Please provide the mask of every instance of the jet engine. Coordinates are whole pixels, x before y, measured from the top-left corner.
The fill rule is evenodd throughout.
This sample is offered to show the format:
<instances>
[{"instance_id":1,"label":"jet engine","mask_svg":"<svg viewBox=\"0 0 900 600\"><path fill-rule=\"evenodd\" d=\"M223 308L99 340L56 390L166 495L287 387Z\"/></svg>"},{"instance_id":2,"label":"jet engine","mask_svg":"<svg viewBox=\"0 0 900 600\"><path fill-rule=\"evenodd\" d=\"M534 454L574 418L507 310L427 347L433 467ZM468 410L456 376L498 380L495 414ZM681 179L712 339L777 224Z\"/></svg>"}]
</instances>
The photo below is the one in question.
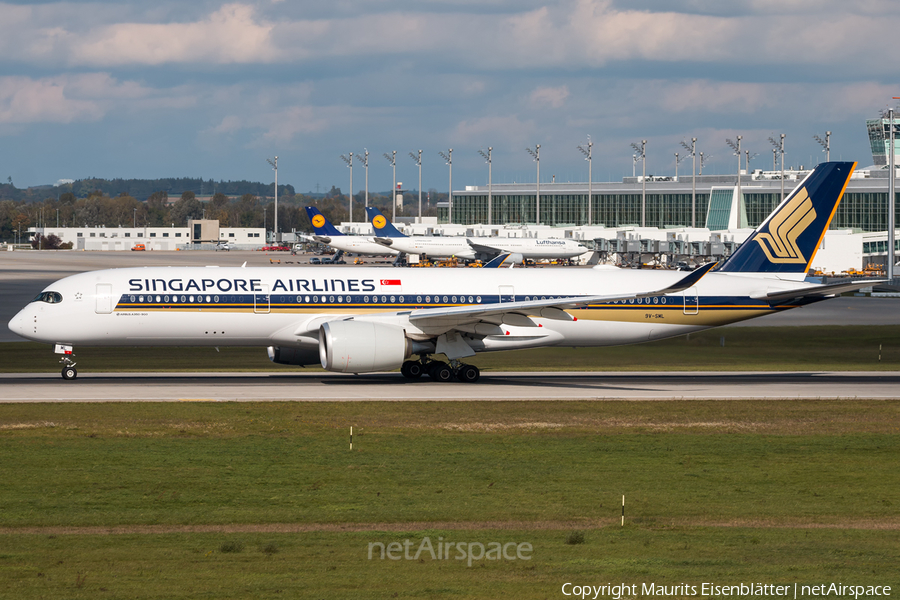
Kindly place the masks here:
<instances>
[{"instance_id":1,"label":"jet engine","mask_svg":"<svg viewBox=\"0 0 900 600\"><path fill-rule=\"evenodd\" d=\"M318 347L313 345L298 348L292 347L275 347L271 346L267 348L268 357L272 362L285 365L304 366L315 365L319 363Z\"/></svg>"},{"instance_id":2,"label":"jet engine","mask_svg":"<svg viewBox=\"0 0 900 600\"><path fill-rule=\"evenodd\" d=\"M364 321L348 321L329 321L321 325L319 331L319 356L322 367L330 371L349 373L363 373L381 371L388 371L398 368L413 352L413 344L405 335L404 329L395 325Z\"/></svg>"}]
</instances>

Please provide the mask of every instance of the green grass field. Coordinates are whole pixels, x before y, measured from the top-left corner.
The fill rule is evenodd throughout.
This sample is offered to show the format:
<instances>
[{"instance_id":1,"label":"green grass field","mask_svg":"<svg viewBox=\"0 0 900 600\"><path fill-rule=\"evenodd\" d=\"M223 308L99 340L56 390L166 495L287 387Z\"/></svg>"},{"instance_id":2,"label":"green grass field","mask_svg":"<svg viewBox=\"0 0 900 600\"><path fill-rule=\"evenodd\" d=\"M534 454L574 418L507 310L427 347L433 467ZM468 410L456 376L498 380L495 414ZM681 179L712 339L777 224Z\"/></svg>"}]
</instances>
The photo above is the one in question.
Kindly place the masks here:
<instances>
[{"instance_id":1,"label":"green grass field","mask_svg":"<svg viewBox=\"0 0 900 600\"><path fill-rule=\"evenodd\" d=\"M900 586L898 528L900 453L900 401L674 401L670 402L374 403L270 403L0 404L0 598L433 598L562 598L561 584L652 583L847 583ZM368 558L369 544L412 541L415 549L424 538L462 543L529 543L531 560L432 560L427 553L417 560ZM626 495L626 527L620 527L622 494ZM585 543L565 543L578 530ZM349 450L349 426L354 426L354 450Z\"/></svg>"},{"instance_id":2,"label":"green grass field","mask_svg":"<svg viewBox=\"0 0 900 600\"><path fill-rule=\"evenodd\" d=\"M481 354L469 361L487 371L548 370L596 370L600 371L679 370L900 370L900 326L821 326L817 327L749 327L716 329L685 337L638 345L603 348L553 348ZM79 372L151 371L284 371L296 368L270 363L264 348L148 348L118 348L76 347ZM12 342L0 344L0 371L5 372L51 372L60 370L50 345Z\"/></svg>"}]
</instances>

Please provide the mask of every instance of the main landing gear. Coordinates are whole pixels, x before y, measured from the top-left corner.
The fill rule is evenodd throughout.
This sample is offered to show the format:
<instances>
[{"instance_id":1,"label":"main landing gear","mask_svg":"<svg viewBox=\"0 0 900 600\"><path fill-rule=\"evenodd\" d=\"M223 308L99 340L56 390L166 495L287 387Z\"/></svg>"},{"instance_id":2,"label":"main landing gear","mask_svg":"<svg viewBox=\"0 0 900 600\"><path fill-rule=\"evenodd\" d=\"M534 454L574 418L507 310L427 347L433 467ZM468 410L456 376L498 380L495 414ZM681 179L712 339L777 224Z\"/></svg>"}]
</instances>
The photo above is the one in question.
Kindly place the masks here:
<instances>
[{"instance_id":1,"label":"main landing gear","mask_svg":"<svg viewBox=\"0 0 900 600\"><path fill-rule=\"evenodd\" d=\"M404 362L401 368L401 373L406 379L416 380L426 373L433 381L446 382L456 379L464 383L475 383L480 377L480 371L477 366L463 364L456 360L451 360L449 364L442 361L431 360L425 357L417 361L411 360Z\"/></svg>"}]
</instances>

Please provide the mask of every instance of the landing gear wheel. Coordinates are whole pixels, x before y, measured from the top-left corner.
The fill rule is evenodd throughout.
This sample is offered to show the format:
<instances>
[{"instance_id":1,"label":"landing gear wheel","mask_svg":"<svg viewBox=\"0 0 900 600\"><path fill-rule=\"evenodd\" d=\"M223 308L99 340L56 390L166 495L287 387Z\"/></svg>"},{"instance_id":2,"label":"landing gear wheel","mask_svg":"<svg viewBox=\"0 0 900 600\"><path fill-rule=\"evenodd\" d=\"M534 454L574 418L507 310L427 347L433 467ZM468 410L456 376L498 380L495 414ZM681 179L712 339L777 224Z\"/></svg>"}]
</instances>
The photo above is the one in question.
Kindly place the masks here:
<instances>
[{"instance_id":1,"label":"landing gear wheel","mask_svg":"<svg viewBox=\"0 0 900 600\"><path fill-rule=\"evenodd\" d=\"M419 379L424 373L424 368L421 362L415 361L405 361L401 367L401 374L408 379Z\"/></svg>"},{"instance_id":2,"label":"landing gear wheel","mask_svg":"<svg viewBox=\"0 0 900 600\"><path fill-rule=\"evenodd\" d=\"M453 372L450 367L450 366L445 363L439 362L434 362L429 370L429 375L433 381L442 382L447 382L453 379Z\"/></svg>"},{"instance_id":3,"label":"landing gear wheel","mask_svg":"<svg viewBox=\"0 0 900 600\"><path fill-rule=\"evenodd\" d=\"M475 365L462 365L457 371L457 378L464 383L475 383L480 377L480 371Z\"/></svg>"},{"instance_id":4,"label":"landing gear wheel","mask_svg":"<svg viewBox=\"0 0 900 600\"><path fill-rule=\"evenodd\" d=\"M76 379L77 375L77 370L71 366L67 366L62 368L61 374L64 380L72 380Z\"/></svg>"}]
</instances>

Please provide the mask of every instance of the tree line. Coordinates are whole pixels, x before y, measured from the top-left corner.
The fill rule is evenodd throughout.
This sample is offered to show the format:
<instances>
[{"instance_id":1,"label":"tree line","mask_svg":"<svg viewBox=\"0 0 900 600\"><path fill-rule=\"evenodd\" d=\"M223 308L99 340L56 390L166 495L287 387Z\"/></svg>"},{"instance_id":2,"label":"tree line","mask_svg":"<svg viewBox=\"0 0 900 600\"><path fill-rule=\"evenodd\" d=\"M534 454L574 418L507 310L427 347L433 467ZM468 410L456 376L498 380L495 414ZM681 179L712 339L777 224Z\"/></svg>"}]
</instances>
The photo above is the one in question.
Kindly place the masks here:
<instances>
[{"instance_id":1,"label":"tree line","mask_svg":"<svg viewBox=\"0 0 900 600\"><path fill-rule=\"evenodd\" d=\"M173 200L166 191L155 191L142 200L123 192L113 197L96 188L82 197L71 191L39 199L0 199L0 239L9 242L28 242L27 228L36 226L48 228L63 227L148 227L185 226L190 219L217 219L222 227L250 227L274 229L274 198L248 193L233 197L218 191L202 202L193 191L186 191ZM315 206L334 224L348 221L348 197L335 187L322 198L293 193L293 188L279 186L278 227L281 232L308 232L312 230L304 206ZM390 195L369 193L369 205L377 207L390 217ZM446 192L442 196L432 189L429 203L423 197L423 216L437 215L436 202L446 199ZM405 193L404 198L405 211L398 210L398 216L415 216L418 212L417 194ZM353 222L365 222L364 194L358 192L353 199Z\"/></svg>"}]
</instances>

